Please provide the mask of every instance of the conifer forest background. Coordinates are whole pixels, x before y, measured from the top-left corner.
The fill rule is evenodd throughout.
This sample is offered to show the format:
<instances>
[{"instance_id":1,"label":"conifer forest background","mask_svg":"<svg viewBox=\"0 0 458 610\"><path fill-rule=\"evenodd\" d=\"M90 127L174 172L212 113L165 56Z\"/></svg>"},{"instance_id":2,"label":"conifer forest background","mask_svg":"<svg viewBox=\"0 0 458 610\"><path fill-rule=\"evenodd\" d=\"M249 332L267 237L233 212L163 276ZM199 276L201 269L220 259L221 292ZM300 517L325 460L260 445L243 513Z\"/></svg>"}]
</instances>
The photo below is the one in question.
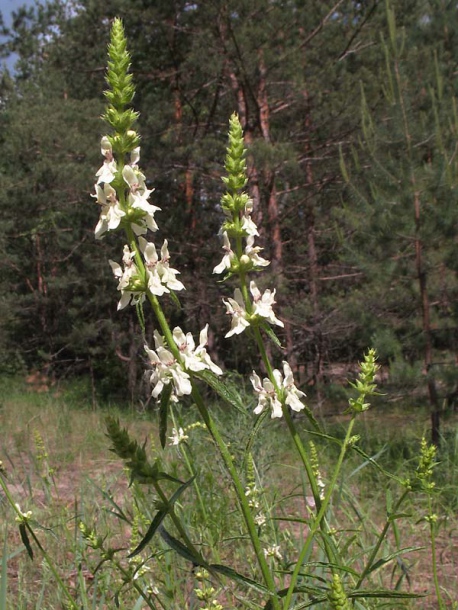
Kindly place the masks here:
<instances>
[{"instance_id":1,"label":"conifer forest background","mask_svg":"<svg viewBox=\"0 0 458 610\"><path fill-rule=\"evenodd\" d=\"M222 367L251 373L255 358L240 341L223 339L227 321L221 296L224 287L211 272L221 258L221 177L230 114L239 113L248 152L249 187L265 257L273 261L262 279L277 287L277 314L286 322L281 337L289 361L311 401L318 404L340 392L336 383L370 346L377 349L383 374L401 395L416 393L418 402L430 405L434 437L442 410L453 407L458 391L458 244L457 240L458 134L458 6L451 0L135 0L53 0L15 11L10 27L3 26L2 58L16 57L14 70L3 65L0 80L0 364L3 373L24 374L39 370L54 379L87 378L99 399L121 396L130 400L141 399L144 352L134 308L116 311L116 284L107 261L123 248L113 238L93 239L99 211L91 193L100 155L106 49L112 18L122 17L131 49L142 150L142 166L154 191L151 201L163 210L157 215L183 282L194 289L182 298L182 310L171 309L172 324L183 324L195 333L210 320L210 353Z\"/></svg>"}]
</instances>

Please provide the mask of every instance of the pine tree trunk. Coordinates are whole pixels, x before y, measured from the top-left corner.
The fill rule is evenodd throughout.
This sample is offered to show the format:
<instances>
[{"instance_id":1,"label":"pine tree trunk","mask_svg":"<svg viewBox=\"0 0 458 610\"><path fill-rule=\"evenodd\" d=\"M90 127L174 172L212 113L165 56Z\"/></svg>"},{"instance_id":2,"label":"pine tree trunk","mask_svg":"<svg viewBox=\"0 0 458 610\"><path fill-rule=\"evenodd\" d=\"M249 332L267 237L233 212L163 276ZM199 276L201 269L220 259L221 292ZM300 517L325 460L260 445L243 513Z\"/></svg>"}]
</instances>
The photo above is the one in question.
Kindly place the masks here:
<instances>
[{"instance_id":1,"label":"pine tree trunk","mask_svg":"<svg viewBox=\"0 0 458 610\"><path fill-rule=\"evenodd\" d=\"M305 204L306 216L306 225L308 264L309 272L308 276L311 301L313 313L313 322L312 326L314 350L314 374L316 385L318 405L322 405L322 397L321 388L323 377L323 340L321 331L318 282L318 261L315 236L316 236L316 224L315 211L312 198L308 197ZM310 143L310 139L307 137L305 144L306 163L305 167L306 171L306 183L310 190L313 188L314 180L311 158L312 153ZM307 105L307 109L305 123L307 135L311 132L311 113L308 104L308 92L304 90L304 95Z\"/></svg>"},{"instance_id":2,"label":"pine tree trunk","mask_svg":"<svg viewBox=\"0 0 458 610\"><path fill-rule=\"evenodd\" d=\"M439 447L440 441L440 409L437 390L432 370L432 339L430 317L430 310L429 297L427 289L427 280L426 271L424 270L422 252L422 243L420 238L421 216L421 205L419 192L415 191L414 199L415 221L416 232L415 243L415 248L416 268L421 300L423 333L425 338L424 358L425 372L427 378L427 384L429 397L431 418L431 439L433 444Z\"/></svg>"}]
</instances>

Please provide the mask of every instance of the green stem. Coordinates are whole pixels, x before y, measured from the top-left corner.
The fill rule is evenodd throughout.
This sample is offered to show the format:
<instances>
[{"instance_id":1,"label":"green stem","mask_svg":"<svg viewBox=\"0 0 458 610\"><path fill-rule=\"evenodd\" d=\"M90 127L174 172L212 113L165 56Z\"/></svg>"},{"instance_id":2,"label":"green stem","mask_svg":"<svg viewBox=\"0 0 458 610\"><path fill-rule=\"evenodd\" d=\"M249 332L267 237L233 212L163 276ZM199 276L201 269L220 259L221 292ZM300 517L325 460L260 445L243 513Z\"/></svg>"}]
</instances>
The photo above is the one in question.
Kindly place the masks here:
<instances>
[{"instance_id":1,"label":"green stem","mask_svg":"<svg viewBox=\"0 0 458 610\"><path fill-rule=\"evenodd\" d=\"M68 599L71 606L74 610L78 610L78 606L67 587L61 578L44 547L41 544L30 525L27 521L24 521L25 526L35 542L41 553L44 559L55 579L58 585L63 592L66 598Z\"/></svg>"},{"instance_id":2,"label":"green stem","mask_svg":"<svg viewBox=\"0 0 458 610\"><path fill-rule=\"evenodd\" d=\"M331 480L328 485L326 494L314 519L307 537L297 561L295 568L291 577L290 585L287 593L284 599L283 606L284 610L289 610L294 591L302 566L304 560L315 538L315 535L322 526L322 522L324 518L340 473L344 458L354 425L355 419L353 416L348 427L344 441Z\"/></svg>"},{"instance_id":3,"label":"green stem","mask_svg":"<svg viewBox=\"0 0 458 610\"><path fill-rule=\"evenodd\" d=\"M283 413L290 433L305 469L308 477L315 503L316 509L319 510L321 503L320 494L315 475L308 456L293 422L289 411L287 407L283 406ZM277 395L281 395L281 388L279 388L277 382L273 373L273 369L268 356L260 330L257 326L253 328L254 337L268 376L275 388Z\"/></svg>"},{"instance_id":4,"label":"green stem","mask_svg":"<svg viewBox=\"0 0 458 610\"><path fill-rule=\"evenodd\" d=\"M369 573L375 559L383 542L386 537L389 528L391 523L390 515L397 513L400 507L409 493L410 493L410 489L406 489L399 499L392 511L391 511L379 536L377 542L373 548L370 556L367 561L366 566L360 575L355 587L356 589L360 588L364 580Z\"/></svg>"},{"instance_id":5,"label":"green stem","mask_svg":"<svg viewBox=\"0 0 458 610\"><path fill-rule=\"evenodd\" d=\"M113 563L117 570L124 576L125 582L130 582L134 588L139 594L146 603L151 610L156 610L157 608L156 604L150 602L149 596L146 595L143 590L136 581L131 579L131 574L124 568L120 562L113 560Z\"/></svg>"},{"instance_id":6,"label":"green stem","mask_svg":"<svg viewBox=\"0 0 458 610\"><path fill-rule=\"evenodd\" d=\"M206 523L208 522L208 517L204 502L202 497L198 483L197 478L195 478L193 484L197 497L200 509L203 522ZM180 451L185 461L189 473L193 478L196 474L196 472L192 465L189 457L188 452L185 447L181 447ZM175 417L173 412L171 409L171 414L174 427L178 429Z\"/></svg>"},{"instance_id":7,"label":"green stem","mask_svg":"<svg viewBox=\"0 0 458 610\"><path fill-rule=\"evenodd\" d=\"M431 550L432 567L433 575L433 579L435 588L436 596L438 602L439 610L444 610L445 607L441 592L437 568L436 545L436 524L433 518L432 503L430 494L428 494L428 519L430 528Z\"/></svg>"},{"instance_id":8,"label":"green stem","mask_svg":"<svg viewBox=\"0 0 458 610\"><path fill-rule=\"evenodd\" d=\"M245 490L241 482L227 446L224 441L204 402L197 387L193 384L193 390L192 395L201 416L205 424L213 439L218 447L220 454L231 477L233 484L244 519L266 586L269 591L271 599L271 606L273 610L281 610L280 602L276 592L276 586L266 560L264 554L258 534L257 529L247 498L245 494Z\"/></svg>"}]
</instances>

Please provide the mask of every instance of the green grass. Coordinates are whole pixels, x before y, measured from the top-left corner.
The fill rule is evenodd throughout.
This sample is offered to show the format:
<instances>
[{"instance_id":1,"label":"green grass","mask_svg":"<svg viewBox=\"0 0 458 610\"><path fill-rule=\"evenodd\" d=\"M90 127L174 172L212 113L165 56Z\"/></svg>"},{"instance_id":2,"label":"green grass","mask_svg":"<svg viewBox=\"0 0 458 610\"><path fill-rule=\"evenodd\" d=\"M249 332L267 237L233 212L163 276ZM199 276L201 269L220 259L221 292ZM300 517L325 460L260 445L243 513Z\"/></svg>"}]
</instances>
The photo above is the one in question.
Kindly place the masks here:
<instances>
[{"instance_id":1,"label":"green grass","mask_svg":"<svg viewBox=\"0 0 458 610\"><path fill-rule=\"evenodd\" d=\"M198 544L203 555L215 563L227 563L243 574L256 574L257 569L242 532L233 494L218 453L206 431L199 426L189 429L197 420L192 404L175 412L176 426L185 428L190 440L179 447L160 448L156 412L140 413L111 406L96 408L71 388L40 395L29 391L23 383L5 379L0 381L1 396L0 458L6 471L9 490L24 512L31 509L33 529L57 568L60 576L80 609L114 608L117 600L121 608L147 608L137 590L130 586L123 588L119 570L107 561L98 569L102 557L101 550L88 548L78 523L94 528L108 549L121 549L113 554L121 569L130 571L133 564L126 557L149 527L157 509L157 497L149 486L134 483L131 487L122 463L109 449L104 419L108 414L119 418L139 444L144 442L151 460L158 458L165 471L181 480L197 476L175 506L192 540ZM253 446L257 469L252 473L262 492L257 499L261 509L268 517L266 541L280 546L282 559L276 563L278 586L285 582L283 574L297 554L298 543L306 536L307 499L309 494L282 421L267 419ZM375 533L382 527L387 499L399 493L398 487L356 453L351 454L345 465L344 474L333 499L331 516L337 525L336 537L355 567L360 564ZM58 609L66 607L63 593L32 539L33 561L27 555L12 508L4 500L0 504L1 535L0 548L0 610ZM364 415L359 422L360 447L383 467L402 477L411 476L417 464L420 438L427 429L428 413L411 410L388 410L384 407ZM437 482L436 508L441 524L438 537L440 578L448 608L452 608L458 588L457 526L456 507L458 492L458 437L453 416L444 426L444 443L435 475ZM204 608L195 590L205 590L205 582L186 560L173 553L157 534L136 561L145 562L146 573L135 580L138 587L161 594L159 608ZM374 587L399 581L406 591L432 593L429 552L417 551L395 561L372 577ZM382 550L386 556L399 547L422 546L427 538L427 524L420 520L427 508L424 499L404 508L415 517L399 521L400 543L392 532ZM213 412L239 466L250 434L251 413L245 417L215 406ZM213 582L214 594L225 608L238 608L249 602L256 608L256 596L243 589L238 592L224 582ZM314 436L321 471L325 480L337 455L339 447ZM325 428L338 438L343 438L344 417L327 418ZM386 608L435 608L433 595L407 605L390 603ZM164 488L170 496L177 485L164 482ZM304 432L305 443L312 438ZM317 567L313 577L321 576Z\"/></svg>"}]
</instances>

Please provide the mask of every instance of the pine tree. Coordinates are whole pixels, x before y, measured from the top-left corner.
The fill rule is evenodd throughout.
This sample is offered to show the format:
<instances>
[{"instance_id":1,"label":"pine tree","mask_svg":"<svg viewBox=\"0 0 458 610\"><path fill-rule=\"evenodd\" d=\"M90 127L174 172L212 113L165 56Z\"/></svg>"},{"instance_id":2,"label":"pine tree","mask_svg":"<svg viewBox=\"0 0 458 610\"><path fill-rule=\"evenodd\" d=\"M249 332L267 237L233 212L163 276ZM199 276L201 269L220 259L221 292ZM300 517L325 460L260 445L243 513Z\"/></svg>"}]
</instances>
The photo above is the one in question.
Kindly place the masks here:
<instances>
[{"instance_id":1,"label":"pine tree","mask_svg":"<svg viewBox=\"0 0 458 610\"><path fill-rule=\"evenodd\" d=\"M456 349L454 342L456 324L450 304L456 300L457 288L455 268L456 249L453 238L458 216L456 193L457 167L454 159L457 128L454 94L448 83L451 68L443 38L436 38L435 43L425 48L418 44L418 27L423 28L426 38L434 28L438 6L422 7L410 17L415 27L399 29L392 6L388 1L386 12L389 37L383 43L386 65L383 75L383 100L376 112L371 112L363 92L363 142L359 151L355 151L355 168L350 182L352 197L345 206L345 217L352 227L353 235L346 259L357 264L362 273L362 280L352 299L364 304L364 326L375 341L387 347L387 332L391 333L386 356L393 358L422 359L431 412L432 438L435 444L439 443L439 423L441 404L438 387L441 375L449 375L442 367Z\"/></svg>"}]
</instances>

